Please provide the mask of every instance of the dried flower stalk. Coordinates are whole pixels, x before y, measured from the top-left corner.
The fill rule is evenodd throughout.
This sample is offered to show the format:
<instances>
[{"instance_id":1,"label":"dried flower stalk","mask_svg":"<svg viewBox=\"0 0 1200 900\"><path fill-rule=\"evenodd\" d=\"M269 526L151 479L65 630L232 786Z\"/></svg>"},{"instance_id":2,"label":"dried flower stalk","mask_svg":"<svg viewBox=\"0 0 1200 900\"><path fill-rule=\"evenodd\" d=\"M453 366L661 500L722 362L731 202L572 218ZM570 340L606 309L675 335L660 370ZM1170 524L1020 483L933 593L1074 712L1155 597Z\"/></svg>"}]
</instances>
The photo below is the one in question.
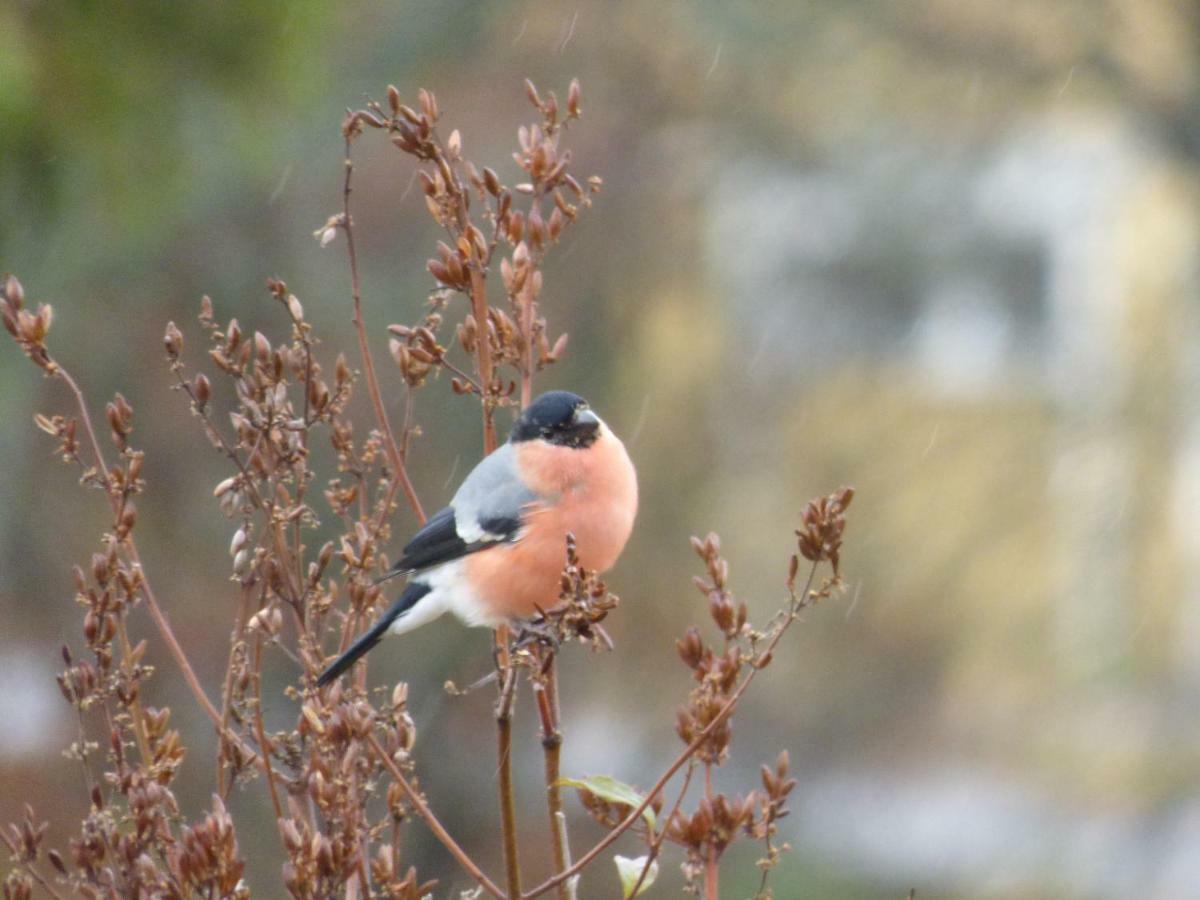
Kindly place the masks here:
<instances>
[{"instance_id":1,"label":"dried flower stalk","mask_svg":"<svg viewBox=\"0 0 1200 900\"><path fill-rule=\"evenodd\" d=\"M714 791L712 773L730 755L736 707L802 610L837 591L849 488L814 501L805 509L787 574L788 602L761 630L751 626L748 605L734 597L717 536L692 540L706 574L696 580L718 637L711 643L693 626L677 644L695 685L675 717L683 749L644 793L607 777L564 779L560 770L563 730L556 657L570 643L612 650L603 622L620 604L601 579L583 568L568 537L559 602L514 634L506 627L495 630L499 809L496 827L506 866L502 889L447 829L420 788L416 737L403 682L385 703L368 695L366 666L359 666L353 683L314 687L330 649L344 649L377 613L399 491L418 520L425 514L406 467L416 433L413 397L445 372L452 394L479 402L485 451L496 447L496 410L529 403L537 374L566 353L567 335L551 340L541 309L544 260L602 185L598 177L576 178L563 138L582 113L577 80L564 102L525 83L535 120L517 130L519 182L509 188L493 168L469 161L459 129L441 137L439 102L426 90L410 108L396 91L346 116L341 208L316 233L322 247L344 235L361 379L341 353L327 359L299 300L279 278L266 282L280 327L250 335L203 297L199 315L207 372L195 370L184 330L169 322L162 337L170 374L205 437L231 468L212 495L230 521L230 578L234 617L218 709L201 685L142 567L135 540L144 455L132 445L134 410L120 393L104 409L118 463L109 467L81 387L48 349L54 313L47 304L28 309L22 284L9 275L0 302L4 327L35 366L68 386L74 415L37 415L36 425L54 438L56 455L80 469L82 483L105 493L111 523L89 563L74 570L84 656L64 647L60 689L79 719L79 737L68 753L83 769L90 808L66 854L45 845L46 827L28 807L24 821L0 830L15 865L4 880L6 896L27 897L37 888L52 896L250 896L235 822L224 801L233 787L261 776L285 858L278 880L292 897L425 897L433 888L404 857L403 828L415 818L428 827L482 892L498 898L574 897L579 878L622 833L634 832L647 848L627 895L648 887L665 847L679 847L690 888L715 898L723 853L738 839L763 841L761 897L769 896L767 877L787 846L776 839L792 787L786 752L762 771L762 789L734 798ZM427 211L445 236L426 265L436 284L417 323L388 326L388 349L404 391L403 427L393 430L365 324L352 209L353 145L368 130L378 131L416 162ZM217 736L212 804L187 819L171 788L186 753L169 711L144 705L146 641L133 645L127 621L143 605ZM526 684L537 709L553 875L530 890L523 890L512 747L513 709ZM264 724L263 660L275 652L295 667L293 726L271 733ZM572 863L561 788L574 784L585 809L610 830ZM319 474L309 452L318 440L329 440L337 470ZM331 516L341 534L316 548L306 546L322 516ZM352 398L364 384L373 420L365 429L357 420ZM663 791L682 769L677 797L664 817ZM703 769L704 794L689 811L688 794ZM803 587L796 588L801 557L812 563ZM813 589L817 567L827 562L833 574ZM504 290L495 303L488 290L497 271Z\"/></svg>"}]
</instances>

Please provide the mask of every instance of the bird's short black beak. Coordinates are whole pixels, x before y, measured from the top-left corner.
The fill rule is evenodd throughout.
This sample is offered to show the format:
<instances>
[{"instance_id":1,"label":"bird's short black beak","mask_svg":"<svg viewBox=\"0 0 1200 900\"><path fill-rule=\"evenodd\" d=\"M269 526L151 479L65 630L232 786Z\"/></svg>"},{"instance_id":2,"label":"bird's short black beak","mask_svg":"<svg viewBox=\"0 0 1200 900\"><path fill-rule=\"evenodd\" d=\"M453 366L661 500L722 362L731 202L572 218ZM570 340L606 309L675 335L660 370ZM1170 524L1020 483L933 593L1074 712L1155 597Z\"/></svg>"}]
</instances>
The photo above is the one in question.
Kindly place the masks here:
<instances>
[{"instance_id":1,"label":"bird's short black beak","mask_svg":"<svg viewBox=\"0 0 1200 900\"><path fill-rule=\"evenodd\" d=\"M589 409L584 408L575 411L573 418L573 428L581 432L590 433L597 431L600 425L600 419Z\"/></svg>"}]
</instances>

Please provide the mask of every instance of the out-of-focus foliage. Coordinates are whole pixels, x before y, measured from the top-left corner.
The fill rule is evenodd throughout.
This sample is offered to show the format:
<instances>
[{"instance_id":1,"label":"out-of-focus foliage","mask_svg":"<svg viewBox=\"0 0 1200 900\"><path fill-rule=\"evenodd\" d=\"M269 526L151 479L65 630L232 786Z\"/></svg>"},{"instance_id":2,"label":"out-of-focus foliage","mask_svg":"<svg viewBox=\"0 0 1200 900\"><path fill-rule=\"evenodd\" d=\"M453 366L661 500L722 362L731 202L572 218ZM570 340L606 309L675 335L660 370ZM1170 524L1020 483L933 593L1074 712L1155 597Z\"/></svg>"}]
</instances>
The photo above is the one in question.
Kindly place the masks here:
<instances>
[{"instance_id":1,"label":"out-of-focus foliage","mask_svg":"<svg viewBox=\"0 0 1200 900\"><path fill-rule=\"evenodd\" d=\"M773 667L745 712L736 755L748 765L788 747L799 782L787 838L797 849L774 874L779 896L953 895L1180 896L1198 881L1200 733L1189 714L1200 691L1200 457L1197 176L1200 153L1200 7L1190 2L1014 2L605 3L225 4L103 4L23 2L0 8L0 265L57 308L58 345L98 391L123 390L138 410L149 490L141 505L146 558L175 581L164 603L200 661L229 637L225 522L208 497L219 467L168 384L159 342L166 319L191 320L202 292L250 326L268 314L263 279L283 276L331 339L351 343L344 262L310 237L339 201L341 112L392 81L409 93L421 82L489 145L471 153L506 166L523 76L555 85L578 73L587 93L577 158L605 177L605 192L548 272L544 312L573 339L553 384L585 392L631 445L645 494L631 550L609 580L626 601L612 620L617 653L563 673L578 718L566 721L564 772L610 771L634 783L670 751L643 685L661 683L667 698L687 691L668 654L694 603L687 535L720 530L738 594L769 610L783 591L779 566L803 499L841 483L856 484L855 523L842 560L849 593L795 629L790 668ZM72 733L53 683L58 643L74 639L68 562L88 552L104 512L83 502L29 421L60 398L8 353L1 354L0 658L10 685L0 700L3 810L29 793L52 802L55 776L44 764ZM437 236L421 216L409 166L383 151L358 160L366 313L384 360L384 323L413 317L429 285L423 262ZM486 636L443 621L422 641L398 639L373 674L409 678L423 744L473 788L492 778L493 760L478 758L486 698L441 695L442 680L472 681L486 667ZM440 501L480 453L476 415L441 391L425 394L412 472L429 503ZM473 811L453 804L471 792L450 778L430 785L469 844ZM536 791L537 745L527 716L517 777ZM641 742L613 747L607 723L616 717L643 723ZM194 758L192 809L204 807L209 760ZM207 731L180 695L174 720L204 741ZM429 872L454 870L415 830ZM267 839L251 876L278 865ZM664 867L654 891L668 892L678 879ZM127 355L96 353L119 334Z\"/></svg>"}]
</instances>

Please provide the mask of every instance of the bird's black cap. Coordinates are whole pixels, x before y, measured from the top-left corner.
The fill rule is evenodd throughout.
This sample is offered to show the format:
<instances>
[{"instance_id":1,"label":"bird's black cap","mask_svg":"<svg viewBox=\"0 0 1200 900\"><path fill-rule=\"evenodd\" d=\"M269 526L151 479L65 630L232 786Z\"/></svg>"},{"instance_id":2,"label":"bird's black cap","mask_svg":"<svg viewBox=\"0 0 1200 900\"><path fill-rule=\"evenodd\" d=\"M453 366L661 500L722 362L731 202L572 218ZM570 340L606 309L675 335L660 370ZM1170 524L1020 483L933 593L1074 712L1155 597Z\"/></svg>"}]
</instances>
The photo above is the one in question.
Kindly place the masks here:
<instances>
[{"instance_id":1,"label":"bird's black cap","mask_svg":"<svg viewBox=\"0 0 1200 900\"><path fill-rule=\"evenodd\" d=\"M551 391L541 395L525 409L515 425L509 439L515 443L541 438L551 443L579 448L590 446L598 434L599 421L588 409L587 401L575 394L567 391Z\"/></svg>"}]
</instances>

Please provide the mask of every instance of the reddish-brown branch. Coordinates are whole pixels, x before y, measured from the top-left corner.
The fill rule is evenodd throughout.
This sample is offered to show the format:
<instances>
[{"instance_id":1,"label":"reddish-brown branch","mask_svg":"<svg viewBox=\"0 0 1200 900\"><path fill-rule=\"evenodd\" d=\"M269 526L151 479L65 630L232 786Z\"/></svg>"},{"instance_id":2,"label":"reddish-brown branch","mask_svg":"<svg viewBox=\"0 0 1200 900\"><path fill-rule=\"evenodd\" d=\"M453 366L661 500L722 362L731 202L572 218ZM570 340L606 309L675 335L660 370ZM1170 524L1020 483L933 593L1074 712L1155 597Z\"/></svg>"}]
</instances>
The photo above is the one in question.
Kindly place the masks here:
<instances>
[{"instance_id":1,"label":"reddish-brown branch","mask_svg":"<svg viewBox=\"0 0 1200 900\"><path fill-rule=\"evenodd\" d=\"M479 381L483 388L483 394L481 398L483 421L484 455L490 454L497 446L492 392L493 382L493 372L487 298L486 279L481 267L482 263L476 259L470 266L470 298L478 336L476 351L476 361L479 377Z\"/></svg>"},{"instance_id":2,"label":"reddish-brown branch","mask_svg":"<svg viewBox=\"0 0 1200 900\"><path fill-rule=\"evenodd\" d=\"M521 884L511 760L512 736L512 715L517 683L517 669L511 666L505 670L498 701L496 706L497 740L499 761L498 774L503 846L508 893L509 897L521 897Z\"/></svg>"},{"instance_id":3,"label":"reddish-brown branch","mask_svg":"<svg viewBox=\"0 0 1200 900\"><path fill-rule=\"evenodd\" d=\"M546 650L549 655L540 680L534 683L534 688L540 723L544 762L544 774L547 796L547 805L552 838L555 875L567 868L568 850L566 844L565 829L559 826L559 818L562 814L561 790L559 786L562 738L560 712L558 702L556 655L553 650ZM565 882L558 885L559 900L567 900L568 894Z\"/></svg>"},{"instance_id":4,"label":"reddish-brown branch","mask_svg":"<svg viewBox=\"0 0 1200 900\"><path fill-rule=\"evenodd\" d=\"M350 210L350 202L353 167L351 156L351 140L347 138L345 146L345 175L343 191L343 210L341 226L346 236L354 314L353 318L368 389L378 426L384 437L385 449L393 470L393 478L398 480L414 513L421 524L425 523L426 517L413 485L393 434L383 401L376 372L370 350L361 308L361 293L353 226Z\"/></svg>"},{"instance_id":5,"label":"reddish-brown branch","mask_svg":"<svg viewBox=\"0 0 1200 900\"><path fill-rule=\"evenodd\" d=\"M717 847L712 841L710 836L705 863L705 900L719 900L719 876ZM705 761L705 798L711 805L713 798L712 771L711 762Z\"/></svg>"},{"instance_id":6,"label":"reddish-brown branch","mask_svg":"<svg viewBox=\"0 0 1200 900\"><path fill-rule=\"evenodd\" d=\"M366 739L373 751L399 785L410 803L434 835L480 886L498 900L504 900L505 893L494 883L487 876L454 839L444 827L388 754L375 735L371 734Z\"/></svg>"},{"instance_id":7,"label":"reddish-brown branch","mask_svg":"<svg viewBox=\"0 0 1200 900\"><path fill-rule=\"evenodd\" d=\"M243 637L249 614L249 605L250 595L248 589L243 586L241 601L239 605L238 617L231 640L225 679L222 691L221 727L218 742L216 761L216 775L217 791L224 799L226 792L224 751L226 744L223 734L227 731L231 710L233 686L233 678L237 649Z\"/></svg>"},{"instance_id":8,"label":"reddish-brown branch","mask_svg":"<svg viewBox=\"0 0 1200 900\"><path fill-rule=\"evenodd\" d=\"M511 897L520 897L519 855L517 845L515 803L511 766L511 708L515 692L515 675L510 656L510 628L502 623L494 631L493 642L500 675L501 693L497 708L498 777L500 794L500 808L507 881ZM476 363L481 391L484 455L492 453L497 447L492 391L493 374L486 281L482 261L477 258L470 265L470 298L477 331Z\"/></svg>"},{"instance_id":9,"label":"reddish-brown branch","mask_svg":"<svg viewBox=\"0 0 1200 900\"><path fill-rule=\"evenodd\" d=\"M260 631L256 637L253 672L255 691L255 705L253 721L258 742L264 759L269 759L269 746L266 737L262 711L262 651L263 639ZM265 769L267 783L276 819L277 825L284 819L284 813L276 783L274 769L268 764Z\"/></svg>"},{"instance_id":10,"label":"reddish-brown branch","mask_svg":"<svg viewBox=\"0 0 1200 900\"><path fill-rule=\"evenodd\" d=\"M469 385L482 396L484 392L480 384L477 379L457 366L453 362L443 355L438 361L440 365L464 382Z\"/></svg>"},{"instance_id":11,"label":"reddish-brown branch","mask_svg":"<svg viewBox=\"0 0 1200 900\"><path fill-rule=\"evenodd\" d=\"M140 586L152 619L161 637L179 668L191 692L220 734L229 740L237 743L250 761L257 762L266 773L271 767L265 756L257 754L235 733L222 727L221 715L206 694L158 602L140 558L135 541L130 533L124 541L130 559L141 576ZM106 485L106 495L115 513L119 507L119 501L108 488L110 476L82 391L67 370L52 360L52 372L66 383L73 395L99 470Z\"/></svg>"},{"instance_id":12,"label":"reddish-brown branch","mask_svg":"<svg viewBox=\"0 0 1200 900\"><path fill-rule=\"evenodd\" d=\"M533 337L534 305L534 276L529 274L521 291L520 326L525 346L525 356L521 369L521 406L525 409L532 401L532 383L534 371L535 350Z\"/></svg>"},{"instance_id":13,"label":"reddish-brown branch","mask_svg":"<svg viewBox=\"0 0 1200 900\"><path fill-rule=\"evenodd\" d=\"M742 681L726 703L703 730L699 732L646 793L642 802L602 839L565 871L557 874L523 895L524 900L532 900L581 871L637 822L666 784L693 756L700 747L721 724L732 714L741 698L763 667L756 664ZM766 648L757 657L761 660L769 659L783 636L802 610L809 604L809 593L818 563L813 563L798 600L794 593L788 613Z\"/></svg>"},{"instance_id":14,"label":"reddish-brown branch","mask_svg":"<svg viewBox=\"0 0 1200 900\"><path fill-rule=\"evenodd\" d=\"M646 860L637 880L627 894L631 897L637 897L644 882L648 876L665 840L670 823L681 806L690 786L694 770L694 765L687 768L681 788L675 802L670 810L662 820L663 824L661 830L652 838Z\"/></svg>"},{"instance_id":15,"label":"reddish-brown branch","mask_svg":"<svg viewBox=\"0 0 1200 900\"><path fill-rule=\"evenodd\" d=\"M138 748L144 766L149 768L153 761L148 738L142 705L140 699L140 691L133 695L129 704ZM124 613L117 616L117 627L122 653L122 664L126 677L132 681L134 673L133 648L128 635L126 617Z\"/></svg>"}]
</instances>

